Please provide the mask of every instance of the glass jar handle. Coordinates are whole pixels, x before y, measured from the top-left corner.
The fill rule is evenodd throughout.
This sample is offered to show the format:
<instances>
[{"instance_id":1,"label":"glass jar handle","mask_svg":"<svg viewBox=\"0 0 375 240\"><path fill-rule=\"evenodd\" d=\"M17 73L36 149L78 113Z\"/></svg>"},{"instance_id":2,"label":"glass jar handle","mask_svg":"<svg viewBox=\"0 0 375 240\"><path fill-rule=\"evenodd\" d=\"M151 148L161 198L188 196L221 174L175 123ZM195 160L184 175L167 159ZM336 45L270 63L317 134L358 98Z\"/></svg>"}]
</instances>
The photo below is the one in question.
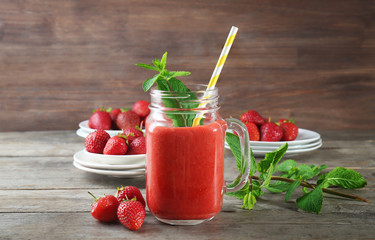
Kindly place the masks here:
<instances>
[{"instance_id":1,"label":"glass jar handle","mask_svg":"<svg viewBox=\"0 0 375 240\"><path fill-rule=\"evenodd\" d=\"M226 118L227 125L227 129L230 130L236 131L239 137L241 149L241 166L245 169L242 169L238 178L236 179L240 179L237 185L229 187L228 185L232 185L233 184L239 180L236 180L231 183L227 183L225 188L225 192L234 192L239 190L242 189L248 180L249 173L250 169L250 152L249 135L246 126L240 121L236 119L231 118L227 119Z\"/></svg>"}]
</instances>

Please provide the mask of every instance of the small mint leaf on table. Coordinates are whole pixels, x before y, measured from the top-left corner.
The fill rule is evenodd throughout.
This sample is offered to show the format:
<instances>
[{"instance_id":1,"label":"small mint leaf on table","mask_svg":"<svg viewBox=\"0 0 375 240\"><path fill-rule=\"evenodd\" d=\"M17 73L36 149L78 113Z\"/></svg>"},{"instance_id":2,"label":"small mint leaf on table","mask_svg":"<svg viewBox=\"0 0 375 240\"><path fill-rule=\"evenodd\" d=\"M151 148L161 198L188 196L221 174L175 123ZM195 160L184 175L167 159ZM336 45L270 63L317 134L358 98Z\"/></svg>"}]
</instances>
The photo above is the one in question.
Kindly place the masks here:
<instances>
[{"instance_id":1,"label":"small mint leaf on table","mask_svg":"<svg viewBox=\"0 0 375 240\"><path fill-rule=\"evenodd\" d=\"M288 201L290 198L292 194L299 185L301 184L301 180L297 180L292 183L290 185L287 191L286 190L285 201Z\"/></svg>"},{"instance_id":2,"label":"small mint leaf on table","mask_svg":"<svg viewBox=\"0 0 375 240\"><path fill-rule=\"evenodd\" d=\"M293 160L289 159L287 160L285 160L279 164L278 163L277 170L277 171L282 172L286 172L286 173L293 169L297 167L297 162Z\"/></svg>"},{"instance_id":3,"label":"small mint leaf on table","mask_svg":"<svg viewBox=\"0 0 375 240\"><path fill-rule=\"evenodd\" d=\"M249 193L245 195L243 200L243 204L242 208L245 209L251 210L254 206L256 202L256 198L252 192L249 192Z\"/></svg>"},{"instance_id":4,"label":"small mint leaf on table","mask_svg":"<svg viewBox=\"0 0 375 240\"><path fill-rule=\"evenodd\" d=\"M322 186L320 185L315 188L315 189L299 198L296 201L299 208L307 212L314 212L318 214L320 213L322 208L323 198Z\"/></svg>"},{"instance_id":5,"label":"small mint leaf on table","mask_svg":"<svg viewBox=\"0 0 375 240\"><path fill-rule=\"evenodd\" d=\"M228 192L225 194L229 196L236 197L238 199L243 199L247 193L248 194L250 192L249 185L248 181L243 188L235 192Z\"/></svg>"},{"instance_id":6,"label":"small mint leaf on table","mask_svg":"<svg viewBox=\"0 0 375 240\"><path fill-rule=\"evenodd\" d=\"M288 190L291 184L291 183L286 182L282 181L274 181L274 182L269 184L266 188L266 189L272 193L279 193L284 192Z\"/></svg>"},{"instance_id":7,"label":"small mint leaf on table","mask_svg":"<svg viewBox=\"0 0 375 240\"><path fill-rule=\"evenodd\" d=\"M325 188L326 188L332 185L337 186L348 189L353 189L360 188L364 187L367 183L365 179L361 176L361 174L352 169L348 169L341 167L337 167L327 174L322 182L323 183Z\"/></svg>"}]
</instances>

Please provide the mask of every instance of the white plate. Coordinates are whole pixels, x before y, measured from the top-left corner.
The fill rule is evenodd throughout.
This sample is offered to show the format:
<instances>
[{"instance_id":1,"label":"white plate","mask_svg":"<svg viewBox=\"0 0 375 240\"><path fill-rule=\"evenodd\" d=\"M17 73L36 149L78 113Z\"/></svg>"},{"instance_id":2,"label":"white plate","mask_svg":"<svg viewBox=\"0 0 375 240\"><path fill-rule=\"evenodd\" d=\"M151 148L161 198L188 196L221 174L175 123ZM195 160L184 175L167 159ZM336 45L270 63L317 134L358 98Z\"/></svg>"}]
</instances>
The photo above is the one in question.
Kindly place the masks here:
<instances>
[{"instance_id":1,"label":"white plate","mask_svg":"<svg viewBox=\"0 0 375 240\"><path fill-rule=\"evenodd\" d=\"M85 167L93 168L97 169L116 170L124 170L145 168L145 164L144 162L137 164L118 165L114 165L98 163L93 162L88 159L87 160L87 156L83 150L74 154L73 158L75 162Z\"/></svg>"},{"instance_id":2,"label":"white plate","mask_svg":"<svg viewBox=\"0 0 375 240\"><path fill-rule=\"evenodd\" d=\"M114 177L125 178L136 177L140 177L145 175L145 171L144 169L138 170L104 170L89 168L81 165L75 161L73 161L73 165L77 168L84 171L91 173L110 176Z\"/></svg>"},{"instance_id":3,"label":"white plate","mask_svg":"<svg viewBox=\"0 0 375 240\"><path fill-rule=\"evenodd\" d=\"M322 141L321 139L317 139L319 140L310 143L298 145L294 145L290 146L288 144L288 150L301 149L305 148L309 148L314 147L322 143ZM249 146L254 150L266 150L271 151L275 150L280 146Z\"/></svg>"},{"instance_id":4,"label":"white plate","mask_svg":"<svg viewBox=\"0 0 375 240\"><path fill-rule=\"evenodd\" d=\"M146 154L130 155L108 155L92 153L86 151L86 149L82 149L84 150L81 150L85 156L86 161L88 161L94 163L104 164L111 165L126 165L141 164L145 164Z\"/></svg>"},{"instance_id":5,"label":"white plate","mask_svg":"<svg viewBox=\"0 0 375 240\"><path fill-rule=\"evenodd\" d=\"M301 153L303 153L315 150L321 147L322 145L322 143L321 143L316 146L308 148L294 149L290 150L288 149L285 154L284 156L290 156L295 155ZM253 150L253 152L254 156L259 157L264 157L266 154L267 153L272 151L270 150Z\"/></svg>"},{"instance_id":6,"label":"white plate","mask_svg":"<svg viewBox=\"0 0 375 240\"><path fill-rule=\"evenodd\" d=\"M82 129L78 129L76 132L77 135L81 137L85 138L90 134L88 132L84 132Z\"/></svg>"},{"instance_id":7,"label":"white plate","mask_svg":"<svg viewBox=\"0 0 375 240\"><path fill-rule=\"evenodd\" d=\"M96 129L93 129L88 126L88 124L89 120L86 120L81 122L80 121L79 126L83 133L87 133L86 137L89 133L96 131ZM120 130L105 130L111 137L114 136L119 135L117 134L123 132Z\"/></svg>"}]
</instances>

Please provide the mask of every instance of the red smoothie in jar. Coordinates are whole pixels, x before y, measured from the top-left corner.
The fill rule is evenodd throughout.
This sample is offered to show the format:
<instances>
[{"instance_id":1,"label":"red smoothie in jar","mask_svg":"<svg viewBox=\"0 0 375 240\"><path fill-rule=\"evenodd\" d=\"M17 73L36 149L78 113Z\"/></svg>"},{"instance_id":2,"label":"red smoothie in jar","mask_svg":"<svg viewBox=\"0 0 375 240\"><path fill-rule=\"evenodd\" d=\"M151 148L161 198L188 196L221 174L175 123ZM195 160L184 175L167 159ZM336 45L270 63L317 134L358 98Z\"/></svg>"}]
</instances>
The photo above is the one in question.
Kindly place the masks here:
<instances>
[{"instance_id":1,"label":"red smoothie in jar","mask_svg":"<svg viewBox=\"0 0 375 240\"><path fill-rule=\"evenodd\" d=\"M147 204L151 212L157 217L163 219L181 219L185 220L196 219L208 219L213 217L221 210L224 181L224 151L225 125L225 121L218 121L207 125L191 127L167 127L147 125L147 146L146 183L146 190Z\"/></svg>"}]
</instances>

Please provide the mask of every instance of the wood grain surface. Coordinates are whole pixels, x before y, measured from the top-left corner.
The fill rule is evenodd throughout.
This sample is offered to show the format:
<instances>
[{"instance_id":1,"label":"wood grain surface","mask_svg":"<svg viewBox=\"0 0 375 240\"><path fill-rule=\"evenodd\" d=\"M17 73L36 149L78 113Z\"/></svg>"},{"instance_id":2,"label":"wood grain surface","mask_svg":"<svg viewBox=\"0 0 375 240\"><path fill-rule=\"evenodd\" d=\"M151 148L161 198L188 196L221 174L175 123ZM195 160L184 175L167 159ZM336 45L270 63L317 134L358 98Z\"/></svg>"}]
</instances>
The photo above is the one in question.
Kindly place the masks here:
<instances>
[{"instance_id":1,"label":"wood grain surface","mask_svg":"<svg viewBox=\"0 0 375 240\"><path fill-rule=\"evenodd\" d=\"M224 197L222 210L212 221L195 226L171 226L158 222L147 209L145 221L140 231L130 231L117 222L109 224L101 223L92 218L90 211L93 198L86 192L90 191L97 196L113 194L118 186L137 186L145 195L145 177L123 179L84 172L72 166L73 154L84 147L84 140L76 135L74 131L4 132L0 133L0 239L184 239L219 239L351 239L373 239L375 235L374 225L375 221L375 173L375 133L370 131L352 131L322 131L323 146L317 150L291 157L300 164L328 165L325 173L338 166L354 169L361 173L369 183L363 188L356 190L339 190L350 194L354 194L372 201L370 204L329 195L325 195L321 214L306 213L296 208L295 199L301 195L301 188L297 189L288 202L284 202L285 194L272 194L267 192L258 199L254 209L250 211L241 209L242 201L228 196ZM225 179L230 180L238 176L235 161L229 150L225 150Z\"/></svg>"},{"instance_id":2,"label":"wood grain surface","mask_svg":"<svg viewBox=\"0 0 375 240\"><path fill-rule=\"evenodd\" d=\"M79 122L88 118L94 107L131 107L136 100L142 99L149 100L148 93L144 93L141 87L143 81L152 76L151 72L136 67L135 63L141 62L146 63L168 51L168 69L192 71L192 75L182 79L188 83L208 83L211 74L231 26L237 26L239 31L218 83L221 99L221 115L225 117L239 117L243 110L256 109L265 117L271 116L275 121L279 118L293 117L300 127L317 130L333 130L356 129L375 130L375 1L367 0L298 1L256 0L211 1L133 0L51 0L47 1L33 0L18 1L0 0L0 131L51 130L77 129Z\"/></svg>"}]
</instances>

